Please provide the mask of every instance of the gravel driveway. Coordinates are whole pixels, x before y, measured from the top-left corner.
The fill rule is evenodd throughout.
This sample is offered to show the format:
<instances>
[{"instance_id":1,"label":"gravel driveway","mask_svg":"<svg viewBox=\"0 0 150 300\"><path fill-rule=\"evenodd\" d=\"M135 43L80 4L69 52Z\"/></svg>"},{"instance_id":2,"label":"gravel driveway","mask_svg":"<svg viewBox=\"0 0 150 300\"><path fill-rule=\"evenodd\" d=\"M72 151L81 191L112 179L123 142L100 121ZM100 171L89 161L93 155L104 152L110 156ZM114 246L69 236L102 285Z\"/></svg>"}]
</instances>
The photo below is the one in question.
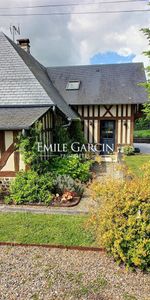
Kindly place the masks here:
<instances>
[{"instance_id":1,"label":"gravel driveway","mask_svg":"<svg viewBox=\"0 0 150 300\"><path fill-rule=\"evenodd\" d=\"M97 252L88 252L73 250L49 249L34 247L24 248L18 247L0 246L0 300L27 300L31 299L36 300L75 300L79 299L102 300L150 300L150 279L148 274L143 274L139 271L136 273L128 272L123 268L119 268L115 263L114 265L113 260L104 254Z\"/></svg>"}]
</instances>

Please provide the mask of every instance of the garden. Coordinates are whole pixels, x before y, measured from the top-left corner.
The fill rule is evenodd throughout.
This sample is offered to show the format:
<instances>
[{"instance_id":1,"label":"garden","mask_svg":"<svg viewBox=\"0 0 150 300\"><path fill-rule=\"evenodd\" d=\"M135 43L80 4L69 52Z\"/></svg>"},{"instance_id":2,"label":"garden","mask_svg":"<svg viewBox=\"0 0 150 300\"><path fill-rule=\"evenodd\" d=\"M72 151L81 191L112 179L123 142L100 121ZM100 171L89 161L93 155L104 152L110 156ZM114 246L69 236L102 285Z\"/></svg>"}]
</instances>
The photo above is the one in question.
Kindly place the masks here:
<instances>
[{"instance_id":1,"label":"garden","mask_svg":"<svg viewBox=\"0 0 150 300\"><path fill-rule=\"evenodd\" d=\"M38 151L37 142L42 131L41 123L37 123L34 127L30 129L27 136L22 135L18 136L18 140L16 145L23 158L24 162L28 167L28 170L18 172L15 179L11 181L11 183L6 195L4 195L4 200L5 204L14 204L16 205L21 204L40 205L63 206L73 206L78 204L83 194L85 186L92 177L91 167L93 162L89 157L82 157L69 151L63 156L55 154L51 154L49 158L45 160L41 159L41 153ZM72 139L78 139L79 142L84 143L84 137L80 126L80 122L76 121L74 127L72 126L70 135L66 128L57 128L57 133L56 137L58 143L71 143Z\"/></svg>"},{"instance_id":2,"label":"garden","mask_svg":"<svg viewBox=\"0 0 150 300\"><path fill-rule=\"evenodd\" d=\"M34 134L32 140L28 137L21 136L18 146L21 150L26 164L30 166L29 170L19 172L16 177L11 183L9 192L5 199L5 203L19 205L17 204L60 206L72 206L78 204L87 185L90 187L90 199L96 202L96 209L93 209L88 216L82 215L73 216L51 215L36 215L24 213L1 213L0 230L1 241L5 241L23 243L45 243L57 245L75 245L103 247L119 264L123 264L128 268L134 269L138 268L144 271L149 270L150 260L150 227L149 223L150 215L150 159L149 155L135 154L133 147L129 146L124 147L124 159L123 164L117 164L124 176L119 178L108 176L101 177L101 180L91 180L92 176L91 167L94 161L89 157L83 157L70 153L62 157L57 155L53 156L48 160L43 161L38 157L37 150L35 146L39 125L38 123L36 128L32 129Z\"/></svg>"}]
</instances>

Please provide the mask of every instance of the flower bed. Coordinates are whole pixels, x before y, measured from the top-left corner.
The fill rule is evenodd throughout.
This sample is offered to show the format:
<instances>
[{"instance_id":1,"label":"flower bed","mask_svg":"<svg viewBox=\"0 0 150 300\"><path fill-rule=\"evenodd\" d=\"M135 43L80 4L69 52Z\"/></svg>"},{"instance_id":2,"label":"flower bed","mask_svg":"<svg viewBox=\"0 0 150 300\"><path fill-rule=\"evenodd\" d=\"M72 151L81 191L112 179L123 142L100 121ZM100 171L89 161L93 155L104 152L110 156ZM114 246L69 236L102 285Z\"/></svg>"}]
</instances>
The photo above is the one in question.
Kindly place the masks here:
<instances>
[{"instance_id":1,"label":"flower bed","mask_svg":"<svg viewBox=\"0 0 150 300\"><path fill-rule=\"evenodd\" d=\"M26 172L21 172L17 174L16 178L12 182L10 188L10 194L4 198L4 203L7 204L19 205L21 204L25 205L44 206L42 205L51 206L73 206L78 204L82 196L84 189L83 184L78 180L76 180L66 175L60 175L53 178L53 174L47 173L44 175L38 175L38 173L30 170Z\"/></svg>"}]
</instances>

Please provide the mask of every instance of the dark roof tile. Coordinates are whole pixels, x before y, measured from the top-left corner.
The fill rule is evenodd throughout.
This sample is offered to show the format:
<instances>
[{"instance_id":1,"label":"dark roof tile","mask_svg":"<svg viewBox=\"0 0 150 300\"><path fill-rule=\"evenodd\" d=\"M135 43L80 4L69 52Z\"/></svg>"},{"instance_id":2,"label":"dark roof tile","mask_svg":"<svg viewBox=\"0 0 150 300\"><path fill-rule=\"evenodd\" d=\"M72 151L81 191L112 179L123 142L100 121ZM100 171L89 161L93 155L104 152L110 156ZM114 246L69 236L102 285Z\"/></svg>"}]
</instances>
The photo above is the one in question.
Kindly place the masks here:
<instances>
[{"instance_id":1,"label":"dark roof tile","mask_svg":"<svg viewBox=\"0 0 150 300\"><path fill-rule=\"evenodd\" d=\"M76 113L70 108L54 86L53 85L47 73L46 68L39 63L34 57L26 52L22 49L6 36L2 33L0 33L0 106L4 107L5 106L57 106L62 113L69 118L76 119L77 117Z\"/></svg>"},{"instance_id":2,"label":"dark roof tile","mask_svg":"<svg viewBox=\"0 0 150 300\"><path fill-rule=\"evenodd\" d=\"M123 104L134 103L132 104L144 103L147 99L147 95L144 88L138 85L140 83L146 81L144 67L142 63L124 63L122 64L93 65L85 66L56 67L51 67L47 69L52 82L59 91L68 104L73 105L103 104ZM66 90L66 86L69 80L78 80L81 82L79 90L74 90L70 91Z\"/></svg>"},{"instance_id":3,"label":"dark roof tile","mask_svg":"<svg viewBox=\"0 0 150 300\"><path fill-rule=\"evenodd\" d=\"M32 109L28 107L21 108L13 108L7 107L9 108L0 108L0 130L12 130L23 129L27 129L33 124L50 109L47 107L32 107Z\"/></svg>"}]
</instances>

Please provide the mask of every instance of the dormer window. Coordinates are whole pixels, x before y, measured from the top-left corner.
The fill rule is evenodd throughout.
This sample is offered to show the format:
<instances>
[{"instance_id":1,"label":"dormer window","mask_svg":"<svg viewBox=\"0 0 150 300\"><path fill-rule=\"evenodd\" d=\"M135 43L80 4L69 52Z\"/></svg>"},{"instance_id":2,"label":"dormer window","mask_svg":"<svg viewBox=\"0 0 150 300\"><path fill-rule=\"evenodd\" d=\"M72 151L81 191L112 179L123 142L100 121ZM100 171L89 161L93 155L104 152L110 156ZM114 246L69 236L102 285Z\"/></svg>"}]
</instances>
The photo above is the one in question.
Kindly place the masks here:
<instances>
[{"instance_id":1,"label":"dormer window","mask_svg":"<svg viewBox=\"0 0 150 300\"><path fill-rule=\"evenodd\" d=\"M77 80L71 80L67 83L66 88L66 90L79 90L80 86L80 84L81 82Z\"/></svg>"}]
</instances>

